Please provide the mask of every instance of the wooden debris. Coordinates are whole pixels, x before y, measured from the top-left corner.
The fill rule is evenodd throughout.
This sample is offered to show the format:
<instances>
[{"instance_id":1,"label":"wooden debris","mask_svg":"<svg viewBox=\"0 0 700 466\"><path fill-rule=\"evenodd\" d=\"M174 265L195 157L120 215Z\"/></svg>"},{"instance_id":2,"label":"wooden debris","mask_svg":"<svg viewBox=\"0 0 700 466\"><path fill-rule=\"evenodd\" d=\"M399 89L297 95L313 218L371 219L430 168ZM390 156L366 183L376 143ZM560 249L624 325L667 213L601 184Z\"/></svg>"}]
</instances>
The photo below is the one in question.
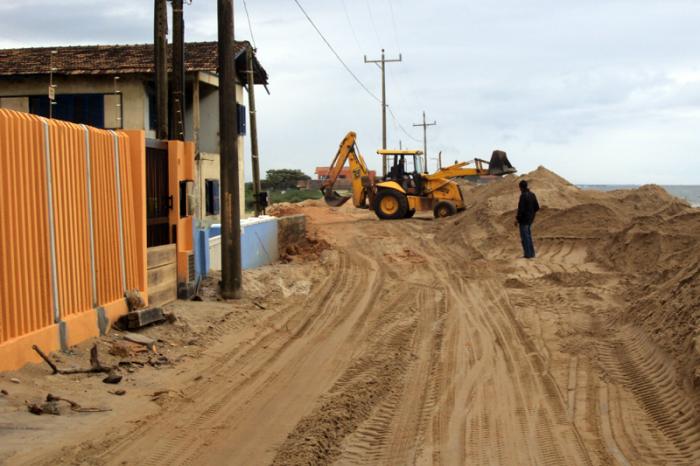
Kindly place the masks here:
<instances>
[{"instance_id":1,"label":"wooden debris","mask_svg":"<svg viewBox=\"0 0 700 466\"><path fill-rule=\"evenodd\" d=\"M155 323L166 321L162 308L158 307L152 307L150 308L135 310L127 314L127 324L129 329L137 329Z\"/></svg>"},{"instance_id":2,"label":"wooden debris","mask_svg":"<svg viewBox=\"0 0 700 466\"><path fill-rule=\"evenodd\" d=\"M97 346L93 345L90 352L91 356L90 357L91 367L87 369L80 368L74 369L59 369L37 345L33 345L32 347L51 368L53 370L53 374L61 374L65 375L69 374L90 373L108 373L112 371L112 368L104 366L99 362Z\"/></svg>"},{"instance_id":3,"label":"wooden debris","mask_svg":"<svg viewBox=\"0 0 700 466\"><path fill-rule=\"evenodd\" d=\"M20 384L22 382L19 379L15 378L11 378L10 380L11 382L16 384Z\"/></svg>"},{"instance_id":4,"label":"wooden debris","mask_svg":"<svg viewBox=\"0 0 700 466\"><path fill-rule=\"evenodd\" d=\"M28 411L36 415L48 414L55 415L60 415L60 412L58 402L62 401L68 403L72 411L85 413L90 412L106 412L112 409L84 407L73 401L60 397L48 394L46 398L46 402L40 405L33 403L27 403Z\"/></svg>"},{"instance_id":5,"label":"wooden debris","mask_svg":"<svg viewBox=\"0 0 700 466\"><path fill-rule=\"evenodd\" d=\"M156 341L146 336L134 333L126 332L123 337L125 340L145 346L155 352L155 345Z\"/></svg>"}]
</instances>

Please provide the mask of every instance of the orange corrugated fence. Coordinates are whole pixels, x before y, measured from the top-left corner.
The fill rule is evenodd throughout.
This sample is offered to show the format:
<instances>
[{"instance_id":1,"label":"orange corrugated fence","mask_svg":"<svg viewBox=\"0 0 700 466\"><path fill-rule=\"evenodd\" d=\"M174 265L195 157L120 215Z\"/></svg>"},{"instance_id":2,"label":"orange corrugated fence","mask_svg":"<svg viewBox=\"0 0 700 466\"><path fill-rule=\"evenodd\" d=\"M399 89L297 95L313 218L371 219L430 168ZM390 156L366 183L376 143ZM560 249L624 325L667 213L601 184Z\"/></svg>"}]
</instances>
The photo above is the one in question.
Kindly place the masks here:
<instances>
[{"instance_id":1,"label":"orange corrugated fence","mask_svg":"<svg viewBox=\"0 0 700 466\"><path fill-rule=\"evenodd\" d=\"M133 179L134 161L131 156L129 136L124 133L103 130L11 111L0 109L0 275L0 344L80 315L122 299L126 289L144 289L142 246L136 243L145 220L136 218L135 202L143 200Z\"/></svg>"}]
</instances>

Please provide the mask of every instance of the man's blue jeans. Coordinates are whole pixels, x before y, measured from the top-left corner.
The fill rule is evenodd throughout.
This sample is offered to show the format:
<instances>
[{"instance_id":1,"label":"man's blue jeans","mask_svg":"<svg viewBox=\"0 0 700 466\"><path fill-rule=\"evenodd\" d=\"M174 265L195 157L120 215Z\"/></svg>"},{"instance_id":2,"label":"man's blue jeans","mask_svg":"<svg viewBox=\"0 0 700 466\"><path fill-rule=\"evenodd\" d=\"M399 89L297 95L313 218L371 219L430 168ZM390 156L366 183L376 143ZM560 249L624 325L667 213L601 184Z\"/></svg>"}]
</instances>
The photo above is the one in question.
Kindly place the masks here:
<instances>
[{"instance_id":1,"label":"man's blue jeans","mask_svg":"<svg viewBox=\"0 0 700 466\"><path fill-rule=\"evenodd\" d=\"M531 228L531 224L520 224L519 227L522 245L524 253L524 258L535 258L535 251L532 239Z\"/></svg>"}]
</instances>

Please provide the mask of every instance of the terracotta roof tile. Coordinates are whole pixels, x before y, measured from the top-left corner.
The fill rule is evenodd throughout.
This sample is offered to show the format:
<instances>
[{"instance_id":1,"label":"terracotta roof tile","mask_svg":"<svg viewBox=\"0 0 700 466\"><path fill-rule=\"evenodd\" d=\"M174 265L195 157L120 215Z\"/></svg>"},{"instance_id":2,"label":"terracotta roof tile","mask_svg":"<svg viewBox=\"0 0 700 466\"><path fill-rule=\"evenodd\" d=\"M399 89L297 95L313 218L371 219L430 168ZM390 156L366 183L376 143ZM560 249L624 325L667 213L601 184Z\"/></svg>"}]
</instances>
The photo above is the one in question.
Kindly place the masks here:
<instances>
[{"instance_id":1,"label":"terracotta roof tile","mask_svg":"<svg viewBox=\"0 0 700 466\"><path fill-rule=\"evenodd\" d=\"M138 44L134 45L106 45L0 49L0 76L8 76L48 74L51 61L51 50L57 50L54 60L55 73L69 75L153 73L153 44ZM206 71L216 73L218 64L217 42L192 42L185 45L185 66L187 71ZM256 58L254 67L256 71L256 84L267 84L267 74ZM240 57L249 45L249 42L236 42L234 46L236 57Z\"/></svg>"}]
</instances>

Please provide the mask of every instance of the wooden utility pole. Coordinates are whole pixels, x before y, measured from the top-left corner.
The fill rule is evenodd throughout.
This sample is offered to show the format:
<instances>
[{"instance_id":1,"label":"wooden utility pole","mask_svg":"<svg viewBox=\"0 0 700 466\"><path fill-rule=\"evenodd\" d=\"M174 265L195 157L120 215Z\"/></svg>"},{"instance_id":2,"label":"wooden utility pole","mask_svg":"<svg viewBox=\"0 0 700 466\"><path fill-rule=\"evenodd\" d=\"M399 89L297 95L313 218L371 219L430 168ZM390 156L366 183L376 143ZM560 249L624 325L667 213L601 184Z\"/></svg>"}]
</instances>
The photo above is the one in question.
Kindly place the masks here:
<instances>
[{"instance_id":1,"label":"wooden utility pole","mask_svg":"<svg viewBox=\"0 0 700 466\"><path fill-rule=\"evenodd\" d=\"M181 140L185 140L184 110L185 112L185 74L184 51L185 46L184 35L184 25L183 0L172 0L173 41L172 48L172 104L171 127L170 134L173 139Z\"/></svg>"},{"instance_id":2,"label":"wooden utility pole","mask_svg":"<svg viewBox=\"0 0 700 466\"><path fill-rule=\"evenodd\" d=\"M380 67L381 71L381 80L382 94L381 98L382 110L382 148L387 150L387 136L386 113L387 104L386 103L385 69L385 64L393 62L402 62L402 56L400 53L398 59L385 59L385 50L381 49L381 59L377 60L368 60L366 54L364 57L364 63L373 63ZM387 170L386 161L386 157L383 157L383 176L386 176Z\"/></svg>"},{"instance_id":3,"label":"wooden utility pole","mask_svg":"<svg viewBox=\"0 0 700 466\"><path fill-rule=\"evenodd\" d=\"M237 122L236 79L234 56L234 23L233 0L218 0L217 10L218 22L219 100L220 160L222 241L222 269L221 292L223 299L240 299L242 294L241 245L240 228L240 191L238 153L238 126Z\"/></svg>"},{"instance_id":4,"label":"wooden utility pole","mask_svg":"<svg viewBox=\"0 0 700 466\"><path fill-rule=\"evenodd\" d=\"M424 170L428 171L427 170L428 159L427 144L427 127L437 125L436 120L431 123L426 123L426 118L425 111L423 111L423 122L419 124L413 124L414 128L415 127L423 126L423 135L424 157L425 163Z\"/></svg>"},{"instance_id":5,"label":"wooden utility pole","mask_svg":"<svg viewBox=\"0 0 700 466\"><path fill-rule=\"evenodd\" d=\"M168 87L167 64L167 7L166 0L155 0L154 7L154 60L155 76L156 98L156 111L157 115L156 136L157 139L168 139Z\"/></svg>"},{"instance_id":6,"label":"wooden utility pole","mask_svg":"<svg viewBox=\"0 0 700 466\"><path fill-rule=\"evenodd\" d=\"M251 153L253 181L253 191L255 210L255 217L259 216L262 212L259 195L261 190L260 182L259 161L257 130L255 94L254 88L255 84L254 66L254 49L249 46L247 52L247 67L249 106L250 129L251 139Z\"/></svg>"}]
</instances>

